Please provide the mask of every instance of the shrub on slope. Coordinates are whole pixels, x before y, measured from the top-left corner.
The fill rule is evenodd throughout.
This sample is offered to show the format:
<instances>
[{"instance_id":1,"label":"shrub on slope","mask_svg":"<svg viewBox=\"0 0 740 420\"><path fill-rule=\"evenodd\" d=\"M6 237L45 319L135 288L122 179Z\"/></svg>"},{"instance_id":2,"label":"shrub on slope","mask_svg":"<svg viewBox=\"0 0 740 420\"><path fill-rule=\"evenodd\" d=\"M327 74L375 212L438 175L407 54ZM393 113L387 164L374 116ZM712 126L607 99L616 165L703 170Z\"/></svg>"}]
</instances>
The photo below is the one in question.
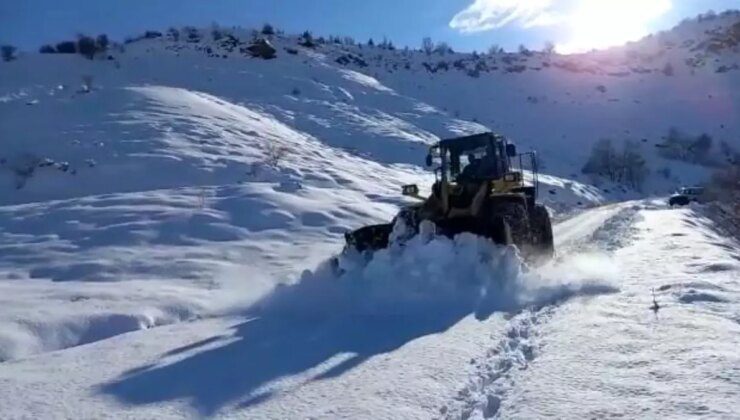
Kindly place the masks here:
<instances>
[{"instance_id":1,"label":"shrub on slope","mask_svg":"<svg viewBox=\"0 0 740 420\"><path fill-rule=\"evenodd\" d=\"M623 142L621 150L617 150L613 145L611 139L601 139L599 142L595 143L592 149L590 157L582 169L582 173L592 175L600 176L608 179L613 182L621 183L637 190L641 190L646 177L649 172L638 143L627 140Z\"/></svg>"},{"instance_id":2,"label":"shrub on slope","mask_svg":"<svg viewBox=\"0 0 740 420\"><path fill-rule=\"evenodd\" d=\"M0 49L0 54L2 57L3 61L9 62L15 59L16 47L15 47L11 45L3 45Z\"/></svg>"},{"instance_id":3,"label":"shrub on slope","mask_svg":"<svg viewBox=\"0 0 740 420\"><path fill-rule=\"evenodd\" d=\"M707 199L712 200L710 204L708 213L710 217L718 223L720 227L736 237L740 240L740 164L736 163L725 168L718 170L712 177L707 187L705 195Z\"/></svg>"}]
</instances>

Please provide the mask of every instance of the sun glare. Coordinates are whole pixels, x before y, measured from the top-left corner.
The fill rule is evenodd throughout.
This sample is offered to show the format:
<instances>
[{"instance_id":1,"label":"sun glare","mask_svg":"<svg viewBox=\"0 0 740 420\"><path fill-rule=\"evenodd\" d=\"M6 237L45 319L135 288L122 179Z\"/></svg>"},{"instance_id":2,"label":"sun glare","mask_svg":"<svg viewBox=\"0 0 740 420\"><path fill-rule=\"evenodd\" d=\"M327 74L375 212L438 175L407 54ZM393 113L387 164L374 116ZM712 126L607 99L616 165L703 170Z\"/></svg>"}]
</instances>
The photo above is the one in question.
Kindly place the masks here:
<instances>
[{"instance_id":1,"label":"sun glare","mask_svg":"<svg viewBox=\"0 0 740 420\"><path fill-rule=\"evenodd\" d=\"M570 41L557 46L557 50L562 53L575 53L621 45L627 42L637 40L649 34L651 22L671 9L671 0L581 0L576 8L567 20L570 33Z\"/></svg>"}]
</instances>

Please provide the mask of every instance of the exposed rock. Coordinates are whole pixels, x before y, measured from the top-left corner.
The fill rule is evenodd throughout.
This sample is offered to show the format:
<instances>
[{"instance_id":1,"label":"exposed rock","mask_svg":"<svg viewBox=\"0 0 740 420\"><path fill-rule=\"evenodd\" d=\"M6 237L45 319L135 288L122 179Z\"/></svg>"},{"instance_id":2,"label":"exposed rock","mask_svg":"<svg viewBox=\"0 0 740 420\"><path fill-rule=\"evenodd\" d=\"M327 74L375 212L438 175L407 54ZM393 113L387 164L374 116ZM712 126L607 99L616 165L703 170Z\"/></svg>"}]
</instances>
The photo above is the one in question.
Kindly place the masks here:
<instances>
[{"instance_id":1,"label":"exposed rock","mask_svg":"<svg viewBox=\"0 0 740 420\"><path fill-rule=\"evenodd\" d=\"M276 57L276 50L268 40L264 39L258 39L245 49L251 56L268 60Z\"/></svg>"}]
</instances>

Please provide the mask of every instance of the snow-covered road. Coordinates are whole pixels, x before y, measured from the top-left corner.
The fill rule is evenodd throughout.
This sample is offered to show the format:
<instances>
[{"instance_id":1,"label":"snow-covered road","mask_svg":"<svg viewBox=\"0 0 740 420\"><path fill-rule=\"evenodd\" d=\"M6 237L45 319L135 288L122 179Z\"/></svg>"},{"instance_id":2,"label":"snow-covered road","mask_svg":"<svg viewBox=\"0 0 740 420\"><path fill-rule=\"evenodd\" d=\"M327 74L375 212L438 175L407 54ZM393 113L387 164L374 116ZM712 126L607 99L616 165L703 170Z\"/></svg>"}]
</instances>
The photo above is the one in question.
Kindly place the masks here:
<instances>
[{"instance_id":1,"label":"snow-covered road","mask_svg":"<svg viewBox=\"0 0 740 420\"><path fill-rule=\"evenodd\" d=\"M628 207L630 203L619 203L595 208L581 213L575 216L561 222L553 226L553 230L556 246L562 252L563 248L570 249L576 243L588 238L592 233L604 225L606 221L613 217L618 213Z\"/></svg>"},{"instance_id":2,"label":"snow-covered road","mask_svg":"<svg viewBox=\"0 0 740 420\"><path fill-rule=\"evenodd\" d=\"M513 386L501 408L502 418L601 418L606 417L651 418L736 418L740 386L740 252L738 244L724 238L712 230L712 222L693 210L646 209L634 214L624 213L622 217L634 219L634 230L622 232L624 244L612 254L620 270L620 293L565 303L552 313L548 322L540 328L535 360L525 370L517 371ZM660 309L651 311L653 289Z\"/></svg>"},{"instance_id":3,"label":"snow-covered road","mask_svg":"<svg viewBox=\"0 0 740 420\"><path fill-rule=\"evenodd\" d=\"M205 416L252 418L471 418L596 417L612 415L685 417L695 415L731 417L740 381L740 361L735 350L740 343L738 277L739 257L735 244L712 233L710 222L690 209L674 211L643 203L626 203L592 210L557 226L561 244L576 244L549 267L523 277L536 283L518 291L519 309L490 311L491 315L463 314L431 305L423 317L361 315L328 316L303 312L298 316L266 316L259 319L237 316L203 319L124 334L89 344L6 362L0 365L0 386L5 396L0 403L0 418L103 418L107 417L166 418ZM650 289L655 288L661 309L652 313Z\"/></svg>"},{"instance_id":4,"label":"snow-covered road","mask_svg":"<svg viewBox=\"0 0 740 420\"><path fill-rule=\"evenodd\" d=\"M711 222L694 209L671 210L658 203L647 202L606 207L581 215L559 225L560 241L580 244L564 258L577 266L587 266L614 280L620 292L570 300L558 304L525 311L515 316L504 337L499 339L483 360L476 363L476 370L457 411L445 418L572 418L637 417L686 418L696 417L735 418L740 387L740 357L736 349L740 343L740 257L738 244L717 234ZM599 227L586 236L573 234L584 230L594 222ZM659 309L652 311L654 289Z\"/></svg>"}]
</instances>

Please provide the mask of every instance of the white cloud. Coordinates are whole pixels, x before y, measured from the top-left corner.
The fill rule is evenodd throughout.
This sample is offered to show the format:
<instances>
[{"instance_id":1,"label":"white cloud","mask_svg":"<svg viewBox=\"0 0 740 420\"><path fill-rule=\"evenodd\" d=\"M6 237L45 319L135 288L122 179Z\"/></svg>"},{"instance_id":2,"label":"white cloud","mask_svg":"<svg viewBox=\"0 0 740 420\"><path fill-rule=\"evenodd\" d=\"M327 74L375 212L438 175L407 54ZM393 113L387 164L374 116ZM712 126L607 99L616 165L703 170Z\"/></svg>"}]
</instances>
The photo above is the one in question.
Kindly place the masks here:
<instances>
[{"instance_id":1,"label":"white cloud","mask_svg":"<svg viewBox=\"0 0 740 420\"><path fill-rule=\"evenodd\" d=\"M450 23L450 27L465 32L476 32L494 29L513 24L517 24L525 28L536 26L549 26L562 21L563 16L552 8L556 0L476 0L471 5L454 16Z\"/></svg>"},{"instance_id":2,"label":"white cloud","mask_svg":"<svg viewBox=\"0 0 740 420\"><path fill-rule=\"evenodd\" d=\"M449 24L451 28L467 33L486 31L512 25L525 29L557 25L559 34L570 38L558 44L558 50L562 52L575 52L618 45L641 38L649 33L651 23L672 9L673 0L474 0L472 4L455 15Z\"/></svg>"},{"instance_id":3,"label":"white cloud","mask_svg":"<svg viewBox=\"0 0 740 420\"><path fill-rule=\"evenodd\" d=\"M565 22L567 20L567 16L561 13L544 11L537 15L526 21L521 22L522 27L527 28L547 26L551 26Z\"/></svg>"},{"instance_id":4,"label":"white cloud","mask_svg":"<svg viewBox=\"0 0 740 420\"><path fill-rule=\"evenodd\" d=\"M648 22L662 15L672 8L672 0L474 0L472 4L455 15L450 22L450 27L465 33L488 31L510 25L516 25L525 29L541 26L562 25L577 29L586 26L583 21L588 21L596 29L601 25L624 25L645 27ZM595 36L599 30L593 30Z\"/></svg>"}]
</instances>

